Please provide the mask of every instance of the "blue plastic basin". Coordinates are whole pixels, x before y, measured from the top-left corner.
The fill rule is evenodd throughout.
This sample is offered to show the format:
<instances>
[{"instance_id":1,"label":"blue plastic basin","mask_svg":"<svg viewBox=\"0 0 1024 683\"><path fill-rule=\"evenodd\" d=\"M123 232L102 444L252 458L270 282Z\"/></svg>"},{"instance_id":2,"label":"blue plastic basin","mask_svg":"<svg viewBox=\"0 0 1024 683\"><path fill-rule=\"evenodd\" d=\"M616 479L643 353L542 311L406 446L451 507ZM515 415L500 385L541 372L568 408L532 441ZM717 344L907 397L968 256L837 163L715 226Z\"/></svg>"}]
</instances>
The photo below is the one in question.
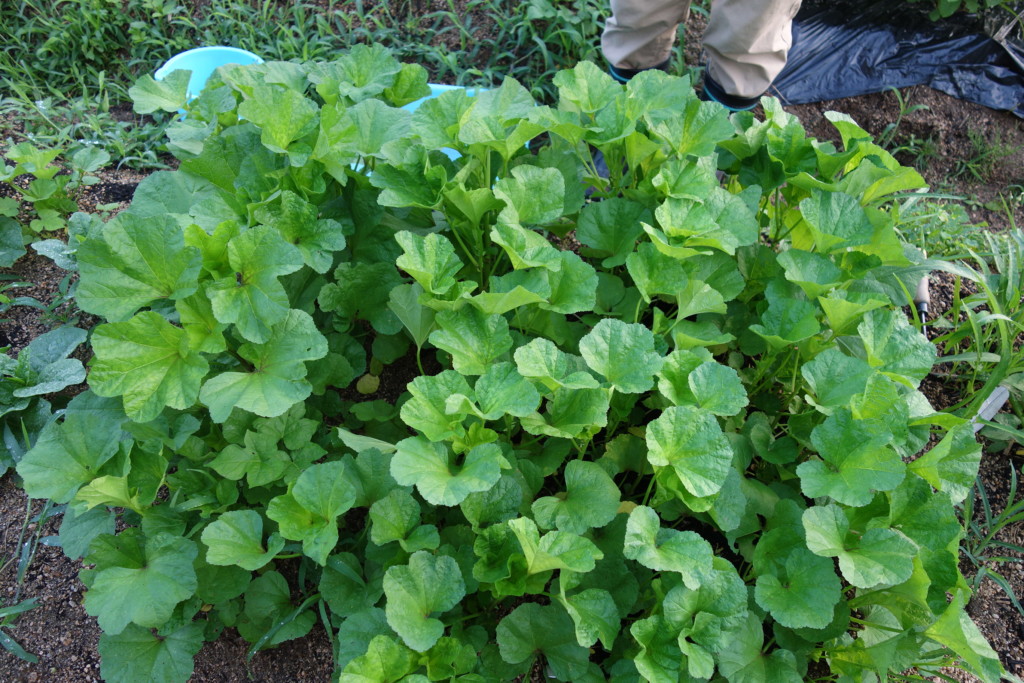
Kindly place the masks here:
<instances>
[{"instance_id":1,"label":"blue plastic basin","mask_svg":"<svg viewBox=\"0 0 1024 683\"><path fill-rule=\"evenodd\" d=\"M199 94L214 71L219 67L231 64L246 65L263 63L263 59L257 55L243 49L225 46L212 46L196 48L178 54L170 59L155 72L154 76L155 80L161 80L175 70L188 70L192 71L187 91L187 96L190 100Z\"/></svg>"}]
</instances>

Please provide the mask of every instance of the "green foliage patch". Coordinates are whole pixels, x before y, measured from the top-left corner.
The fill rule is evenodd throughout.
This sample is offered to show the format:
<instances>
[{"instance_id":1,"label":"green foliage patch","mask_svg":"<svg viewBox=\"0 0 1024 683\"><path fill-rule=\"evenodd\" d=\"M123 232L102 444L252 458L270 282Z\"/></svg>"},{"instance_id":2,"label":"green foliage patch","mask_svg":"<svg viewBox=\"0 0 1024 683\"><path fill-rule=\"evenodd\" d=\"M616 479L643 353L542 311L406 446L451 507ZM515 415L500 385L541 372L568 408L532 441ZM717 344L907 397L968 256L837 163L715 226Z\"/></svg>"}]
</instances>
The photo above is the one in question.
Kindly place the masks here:
<instances>
[{"instance_id":1,"label":"green foliage patch","mask_svg":"<svg viewBox=\"0 0 1024 683\"><path fill-rule=\"evenodd\" d=\"M937 355L898 307L919 276L920 253L899 242L897 198L924 185L846 116L831 114L844 148L806 138L799 121L766 98L764 121L697 100L687 80L647 71L622 87L590 62L557 74L558 107L542 106L514 79L474 96L450 91L411 112L399 108L427 93L425 69L359 46L334 62L222 68L168 132L181 169L149 176L127 211L87 232L78 251L81 308L107 320L93 333L92 391L77 397L17 466L31 494L70 502L60 537L67 553L85 556L86 608L104 627L102 673L108 681L186 680L198 645L232 626L258 650L306 635L317 621L333 636L339 681L514 680L540 662L558 680L798 681L824 666L833 680L860 680L916 667L926 673L953 662L994 683L1003 669L963 609L970 591L956 564L961 529L954 511L974 481L981 452L965 419L935 412L917 388ZM362 401L350 388L369 370L379 377L427 356L441 370L419 375L395 401ZM184 88L157 93L148 81L137 88L141 107L184 107ZM596 175L590 148L604 153L612 177Z\"/></svg>"}]
</instances>

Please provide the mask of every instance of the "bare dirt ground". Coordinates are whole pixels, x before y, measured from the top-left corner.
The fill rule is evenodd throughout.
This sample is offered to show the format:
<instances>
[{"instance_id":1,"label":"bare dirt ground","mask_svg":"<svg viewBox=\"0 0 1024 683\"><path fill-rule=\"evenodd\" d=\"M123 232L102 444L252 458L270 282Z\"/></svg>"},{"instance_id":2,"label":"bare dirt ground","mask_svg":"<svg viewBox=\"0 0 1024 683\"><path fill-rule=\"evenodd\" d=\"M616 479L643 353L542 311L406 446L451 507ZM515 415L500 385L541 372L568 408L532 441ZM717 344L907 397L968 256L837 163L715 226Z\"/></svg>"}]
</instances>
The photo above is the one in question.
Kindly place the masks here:
<instances>
[{"instance_id":1,"label":"bare dirt ground","mask_svg":"<svg viewBox=\"0 0 1024 683\"><path fill-rule=\"evenodd\" d=\"M84 683L101 680L96 646L101 631L81 606L83 587L76 576L81 564L66 559L60 549L41 545L20 583L16 571L23 526L26 534L55 535L57 520L48 520L40 531L32 520L42 505L37 501L28 509L24 496L9 474L0 481L0 604L11 605L18 599L35 598L40 606L20 616L14 625L3 629L40 660L31 665L0 649L0 682ZM1024 122L1011 115L960 101L926 88L912 88L903 92L904 101L925 106L905 117L894 137L894 145L907 147L901 161L921 163L921 171L934 190L962 195L972 219L997 231L1024 224ZM331 645L319 623L308 637L246 659L247 643L232 632L205 646L196 659L195 682L212 683L301 681L310 683L331 680ZM1024 676L1024 618L1015 610L1006 594L991 581L984 581L968 610L1009 671ZM898 117L900 103L892 92L790 107L814 137L838 140L830 123L822 117L825 111L845 112L876 136ZM12 267L1 271L33 285L16 293L51 302L65 273L44 258L31 253ZM1009 484L1009 468L1024 465L1024 449L1018 446L1003 451L985 453L980 476L997 511L1005 504ZM53 319L32 308L15 308L0 325L0 346L9 345L13 354L55 323ZM134 171L109 169L102 172L103 183L90 189L85 204L120 201L142 176ZM1006 577L1017 596L1024 597L1024 562L991 564ZM938 377L928 383L929 397L938 408L955 403L958 398ZM689 32L688 63L695 63L701 19L696 16ZM1006 528L1001 539L1024 545L1024 527ZM0 122L0 141L18 133L17 121ZM978 156L994 147L1002 151L979 164ZM941 296L933 306L939 314L950 300Z\"/></svg>"}]
</instances>

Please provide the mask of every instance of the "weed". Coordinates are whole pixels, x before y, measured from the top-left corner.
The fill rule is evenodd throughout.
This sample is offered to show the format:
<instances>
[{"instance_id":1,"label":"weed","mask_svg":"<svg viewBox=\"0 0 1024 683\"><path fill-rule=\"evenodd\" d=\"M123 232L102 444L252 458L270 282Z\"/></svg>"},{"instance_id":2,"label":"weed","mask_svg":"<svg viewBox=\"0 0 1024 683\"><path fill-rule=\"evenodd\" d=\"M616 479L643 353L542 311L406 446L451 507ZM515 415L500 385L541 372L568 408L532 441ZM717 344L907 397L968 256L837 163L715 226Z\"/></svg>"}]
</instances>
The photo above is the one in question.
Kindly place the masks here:
<instances>
[{"instance_id":1,"label":"weed","mask_svg":"<svg viewBox=\"0 0 1024 683\"><path fill-rule=\"evenodd\" d=\"M0 608L0 646L12 654L25 661L32 663L38 663L38 657L28 652L3 629L12 626L19 615L39 606L34 597L8 607Z\"/></svg>"},{"instance_id":2,"label":"weed","mask_svg":"<svg viewBox=\"0 0 1024 683\"><path fill-rule=\"evenodd\" d=\"M991 140L986 139L985 134L973 129L968 129L968 136L974 153L971 157L957 161L952 174L953 179L972 180L976 182L987 182L991 177L1000 161L1016 152L1017 148L1004 142L998 132L994 133Z\"/></svg>"},{"instance_id":3,"label":"weed","mask_svg":"<svg viewBox=\"0 0 1024 683\"><path fill-rule=\"evenodd\" d=\"M920 104L910 105L909 99L905 99L899 89L894 87L890 87L897 100L898 106L898 110L896 119L885 127L878 137L877 142L881 147L889 148L893 145L899 128L904 118L909 115L918 111L930 109L927 105Z\"/></svg>"},{"instance_id":4,"label":"weed","mask_svg":"<svg viewBox=\"0 0 1024 683\"><path fill-rule=\"evenodd\" d=\"M1024 556L1024 546L997 539L1000 532L1012 525L1024 522L1024 498L1017 499L1018 478L1016 468L1010 463L1010 486L1004 509L998 514L994 514L988 495L980 478L976 481L974 489L964 502L962 513L965 537L961 545L961 554L970 561L977 571L972 581L972 589L976 591L985 578L989 578L1005 592L1016 609L1024 616L1024 609L1004 575L991 566L1024 562L1023 558L1007 556L1006 551ZM981 505L976 509L976 501Z\"/></svg>"}]
</instances>

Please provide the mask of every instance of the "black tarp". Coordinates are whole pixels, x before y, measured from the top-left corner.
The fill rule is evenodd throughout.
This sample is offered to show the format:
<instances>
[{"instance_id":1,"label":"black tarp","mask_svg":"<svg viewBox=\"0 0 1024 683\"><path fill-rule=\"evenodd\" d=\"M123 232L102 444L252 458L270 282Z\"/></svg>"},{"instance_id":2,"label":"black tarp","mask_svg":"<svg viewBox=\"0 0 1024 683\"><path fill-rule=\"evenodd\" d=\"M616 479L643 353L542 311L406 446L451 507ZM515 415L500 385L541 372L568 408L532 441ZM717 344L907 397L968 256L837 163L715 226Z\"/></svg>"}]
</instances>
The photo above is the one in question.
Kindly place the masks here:
<instances>
[{"instance_id":1,"label":"black tarp","mask_svg":"<svg viewBox=\"0 0 1024 683\"><path fill-rule=\"evenodd\" d=\"M952 96L999 110L1009 110L1024 119L1024 48L1012 36L1017 29L1011 14L1005 11L1005 22L987 28L979 15L959 14L932 22L922 5L888 0L862 0L858 2L806 0L794 23L794 42L786 68L776 80L772 92L791 104L829 100L924 84Z\"/></svg>"}]
</instances>

